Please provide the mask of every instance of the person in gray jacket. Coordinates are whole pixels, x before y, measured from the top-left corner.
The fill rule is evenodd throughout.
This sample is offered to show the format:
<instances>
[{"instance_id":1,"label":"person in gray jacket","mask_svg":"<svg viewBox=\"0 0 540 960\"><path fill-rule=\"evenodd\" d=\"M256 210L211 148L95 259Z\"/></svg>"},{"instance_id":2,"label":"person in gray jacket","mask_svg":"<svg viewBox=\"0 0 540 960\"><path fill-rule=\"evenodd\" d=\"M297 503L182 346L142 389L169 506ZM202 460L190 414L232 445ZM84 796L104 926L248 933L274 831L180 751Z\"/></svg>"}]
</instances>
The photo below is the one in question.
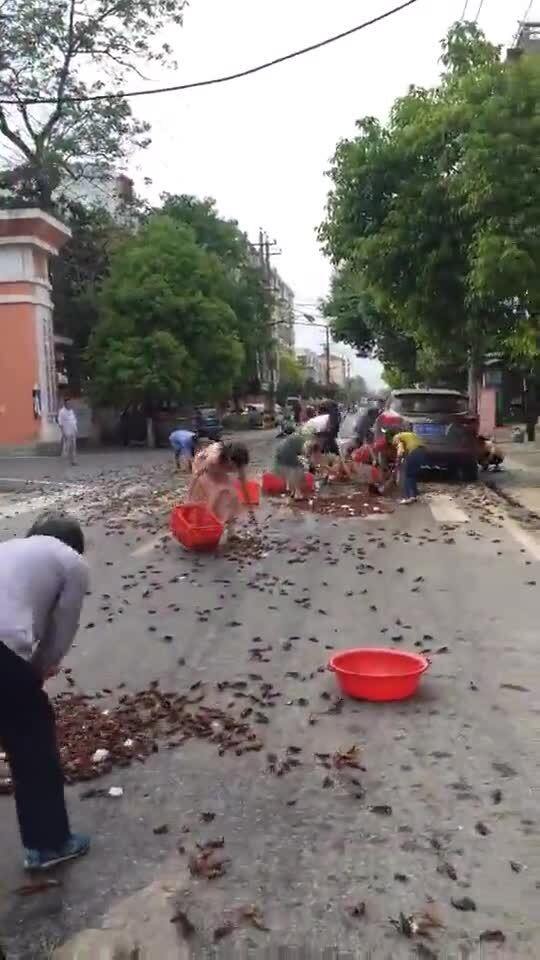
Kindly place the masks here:
<instances>
[{"instance_id":1,"label":"person in gray jacket","mask_svg":"<svg viewBox=\"0 0 540 960\"><path fill-rule=\"evenodd\" d=\"M45 870L61 862L85 854L89 847L89 837L71 832L65 804L63 777L56 736L54 712L43 686L46 680L57 673L62 659L70 648L78 627L83 600L88 587L88 568L82 557L84 550L84 536L78 521L66 516L50 514L37 519L25 539L13 539L0 543L0 740L11 768L20 833L25 850L24 867L28 870Z\"/></svg>"}]
</instances>

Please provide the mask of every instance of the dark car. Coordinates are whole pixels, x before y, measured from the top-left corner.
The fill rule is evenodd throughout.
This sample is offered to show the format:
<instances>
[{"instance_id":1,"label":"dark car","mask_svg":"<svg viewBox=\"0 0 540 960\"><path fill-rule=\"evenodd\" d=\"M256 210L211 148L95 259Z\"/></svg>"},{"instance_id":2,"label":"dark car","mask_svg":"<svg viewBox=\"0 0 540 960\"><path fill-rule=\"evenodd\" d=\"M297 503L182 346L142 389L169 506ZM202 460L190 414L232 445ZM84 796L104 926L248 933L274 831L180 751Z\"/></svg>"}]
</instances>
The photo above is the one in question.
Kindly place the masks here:
<instances>
[{"instance_id":1,"label":"dark car","mask_svg":"<svg viewBox=\"0 0 540 960\"><path fill-rule=\"evenodd\" d=\"M470 412L467 397L459 391L427 388L396 390L392 391L376 423L375 434L379 433L386 423L391 422L393 429L401 423L404 429L411 429L421 438L426 450L426 466L444 468L468 481L476 482L478 475L478 418Z\"/></svg>"},{"instance_id":2,"label":"dark car","mask_svg":"<svg viewBox=\"0 0 540 960\"><path fill-rule=\"evenodd\" d=\"M223 433L223 425L215 408L199 408L195 413L193 418L192 429L202 438L206 438L215 441L221 440Z\"/></svg>"}]
</instances>

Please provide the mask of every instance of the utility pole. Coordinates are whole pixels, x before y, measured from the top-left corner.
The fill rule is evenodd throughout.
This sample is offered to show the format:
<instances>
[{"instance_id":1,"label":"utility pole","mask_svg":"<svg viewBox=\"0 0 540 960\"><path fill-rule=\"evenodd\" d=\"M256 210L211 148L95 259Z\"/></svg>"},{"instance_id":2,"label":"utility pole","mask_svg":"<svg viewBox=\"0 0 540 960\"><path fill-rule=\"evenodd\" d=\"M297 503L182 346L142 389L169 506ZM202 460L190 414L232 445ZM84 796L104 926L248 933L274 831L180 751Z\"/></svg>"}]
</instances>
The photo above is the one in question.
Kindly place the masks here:
<instances>
[{"instance_id":1,"label":"utility pole","mask_svg":"<svg viewBox=\"0 0 540 960\"><path fill-rule=\"evenodd\" d=\"M261 371L267 376L268 385L265 391L265 416L268 426L273 424L275 409L275 396L277 385L279 381L279 342L276 326L272 321L270 325L271 341L266 354L266 370ZM270 257L282 254L280 249L271 249L277 247L277 241L269 239L268 234L260 227L258 237L258 243L252 245L258 252L258 258L263 275L265 288L269 296L273 295L274 287Z\"/></svg>"},{"instance_id":2,"label":"utility pole","mask_svg":"<svg viewBox=\"0 0 540 960\"><path fill-rule=\"evenodd\" d=\"M326 386L329 387L331 382L330 355L330 331L329 326L330 325L326 324L325 331L326 336L325 339L325 346L326 368Z\"/></svg>"}]
</instances>

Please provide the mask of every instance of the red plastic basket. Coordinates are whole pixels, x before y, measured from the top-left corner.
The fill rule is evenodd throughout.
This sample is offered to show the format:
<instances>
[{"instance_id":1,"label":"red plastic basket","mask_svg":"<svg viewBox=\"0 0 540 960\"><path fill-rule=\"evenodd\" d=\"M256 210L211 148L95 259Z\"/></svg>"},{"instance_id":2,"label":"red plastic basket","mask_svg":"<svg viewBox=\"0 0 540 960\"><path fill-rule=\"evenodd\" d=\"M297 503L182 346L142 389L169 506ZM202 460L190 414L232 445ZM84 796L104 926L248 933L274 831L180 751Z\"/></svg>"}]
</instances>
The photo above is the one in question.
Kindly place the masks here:
<instances>
[{"instance_id":1,"label":"red plastic basket","mask_svg":"<svg viewBox=\"0 0 540 960\"><path fill-rule=\"evenodd\" d=\"M262 489L264 494L270 496L275 496L280 495L286 492L286 483L284 478L272 473L267 472L263 474L262 481Z\"/></svg>"},{"instance_id":2,"label":"red plastic basket","mask_svg":"<svg viewBox=\"0 0 540 960\"><path fill-rule=\"evenodd\" d=\"M252 480L247 480L243 486L239 481L235 481L234 486L239 498L240 502L245 505L251 506L255 506L259 505L260 499L260 494L261 486L258 481Z\"/></svg>"},{"instance_id":3,"label":"red plastic basket","mask_svg":"<svg viewBox=\"0 0 540 960\"><path fill-rule=\"evenodd\" d=\"M303 484L304 492L311 495L315 490L315 479L313 474L306 472L304 475Z\"/></svg>"},{"instance_id":4,"label":"red plastic basket","mask_svg":"<svg viewBox=\"0 0 540 960\"><path fill-rule=\"evenodd\" d=\"M375 701L387 701L404 699L415 693L421 676L429 667L430 661L422 655L383 648L357 648L344 651L335 655L329 663L329 669L334 672L343 692L354 698Z\"/></svg>"},{"instance_id":5,"label":"red plastic basket","mask_svg":"<svg viewBox=\"0 0 540 960\"><path fill-rule=\"evenodd\" d=\"M174 537L188 549L193 550L211 550L217 547L223 533L223 525L218 519L204 504L194 503L190 503L177 506L173 509L170 520L170 528Z\"/></svg>"}]
</instances>

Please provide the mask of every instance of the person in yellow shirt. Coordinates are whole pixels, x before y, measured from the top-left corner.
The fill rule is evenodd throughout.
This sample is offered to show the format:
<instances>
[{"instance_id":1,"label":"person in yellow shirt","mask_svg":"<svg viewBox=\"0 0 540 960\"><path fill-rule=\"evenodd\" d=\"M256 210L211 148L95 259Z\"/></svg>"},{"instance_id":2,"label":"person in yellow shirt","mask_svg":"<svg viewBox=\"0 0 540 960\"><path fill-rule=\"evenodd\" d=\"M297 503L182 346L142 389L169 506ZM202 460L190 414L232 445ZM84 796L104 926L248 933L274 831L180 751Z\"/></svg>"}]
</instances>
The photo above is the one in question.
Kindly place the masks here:
<instances>
[{"instance_id":1,"label":"person in yellow shirt","mask_svg":"<svg viewBox=\"0 0 540 960\"><path fill-rule=\"evenodd\" d=\"M392 441L397 450L397 455L402 478L404 498L401 503L408 504L418 500L418 489L417 480L418 474L425 462L425 449L419 436L412 431L405 430L396 434Z\"/></svg>"}]
</instances>

